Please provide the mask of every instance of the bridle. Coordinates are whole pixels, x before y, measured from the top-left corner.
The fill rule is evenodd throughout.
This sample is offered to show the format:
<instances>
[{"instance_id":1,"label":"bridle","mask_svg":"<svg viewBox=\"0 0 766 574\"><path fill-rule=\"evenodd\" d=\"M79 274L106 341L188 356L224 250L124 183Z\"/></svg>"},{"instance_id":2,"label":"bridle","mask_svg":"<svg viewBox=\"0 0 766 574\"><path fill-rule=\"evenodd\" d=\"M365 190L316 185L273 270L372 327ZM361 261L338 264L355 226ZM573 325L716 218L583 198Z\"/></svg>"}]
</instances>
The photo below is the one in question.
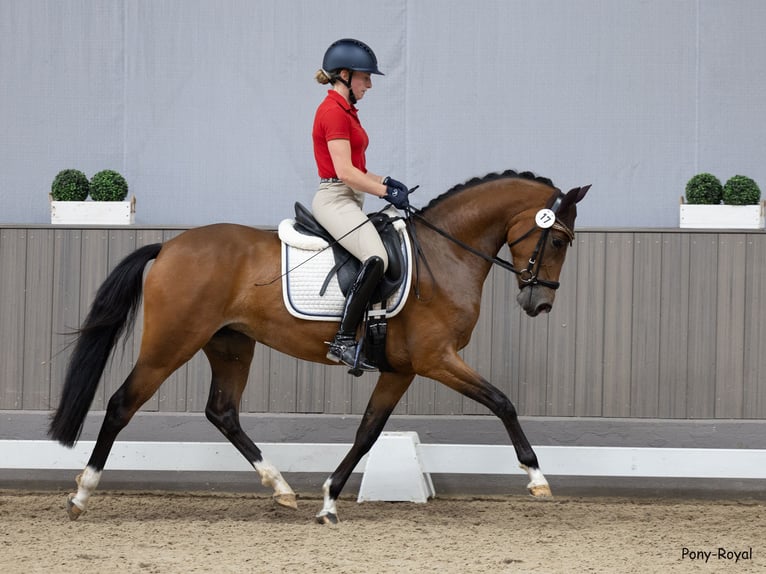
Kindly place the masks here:
<instances>
[{"instance_id":1,"label":"bridle","mask_svg":"<svg viewBox=\"0 0 766 574\"><path fill-rule=\"evenodd\" d=\"M561 282L542 279L538 277L549 235L552 228L560 231L566 235L571 246L575 236L573 230L558 218L558 212L565 195L557 190L556 195L551 207L538 212L535 225L519 237L507 244L511 248L527 238L537 230L541 230L541 234L525 269L517 269L512 262L497 256L490 256L485 254L434 225L424 218L420 211L410 206L407 214L414 216L427 227L473 254L485 260L517 275L523 287L539 285L555 290L559 288ZM417 244L414 232L414 227L408 226L415 243L418 252L422 257L422 252Z\"/></svg>"},{"instance_id":2,"label":"bridle","mask_svg":"<svg viewBox=\"0 0 766 574\"><path fill-rule=\"evenodd\" d=\"M559 288L560 282L541 279L538 276L548 238L551 230L556 229L564 233L568 237L570 246L574 239L574 231L558 219L557 215L564 197L566 197L559 191L550 209L552 215L546 213L542 216L552 217L552 223L543 228L536 217L536 225L521 236L508 244L509 249L522 241L538 229L542 230L541 234L526 268L518 271L511 262L505 262L510 266L506 268L517 275L524 286L535 285L541 285L555 290Z\"/></svg>"}]
</instances>

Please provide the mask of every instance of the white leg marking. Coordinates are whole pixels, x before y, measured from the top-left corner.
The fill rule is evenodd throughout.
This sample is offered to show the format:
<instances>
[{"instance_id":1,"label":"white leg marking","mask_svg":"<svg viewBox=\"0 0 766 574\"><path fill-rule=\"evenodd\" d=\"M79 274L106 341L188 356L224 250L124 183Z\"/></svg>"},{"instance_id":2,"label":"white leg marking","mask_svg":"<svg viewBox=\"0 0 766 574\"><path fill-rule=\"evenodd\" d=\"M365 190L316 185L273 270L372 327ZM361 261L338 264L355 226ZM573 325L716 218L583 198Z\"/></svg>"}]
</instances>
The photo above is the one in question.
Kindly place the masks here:
<instances>
[{"instance_id":1,"label":"white leg marking","mask_svg":"<svg viewBox=\"0 0 766 574\"><path fill-rule=\"evenodd\" d=\"M337 512L336 501L330 497L330 492L331 478L328 478L324 483L322 488L324 496L324 504L322 510L317 514L317 518L326 517L324 516L332 515L337 517Z\"/></svg>"},{"instance_id":2,"label":"white leg marking","mask_svg":"<svg viewBox=\"0 0 766 574\"><path fill-rule=\"evenodd\" d=\"M295 494L276 467L266 460L253 463L254 468L260 474L262 485L272 487L274 491L274 496L277 497L284 495L294 496Z\"/></svg>"},{"instance_id":3,"label":"white leg marking","mask_svg":"<svg viewBox=\"0 0 766 574\"><path fill-rule=\"evenodd\" d=\"M92 493L97 488L102 473L93 469L88 466L84 470L76 479L78 487L77 493L71 499L71 503L75 505L80 511L84 512L86 508L88 500Z\"/></svg>"},{"instance_id":4,"label":"white leg marking","mask_svg":"<svg viewBox=\"0 0 766 574\"><path fill-rule=\"evenodd\" d=\"M519 465L529 474L530 481L526 487L533 496L539 496L543 497L547 496L551 496L550 488L548 483L542 472L538 469L534 468L530 468L524 465Z\"/></svg>"}]
</instances>

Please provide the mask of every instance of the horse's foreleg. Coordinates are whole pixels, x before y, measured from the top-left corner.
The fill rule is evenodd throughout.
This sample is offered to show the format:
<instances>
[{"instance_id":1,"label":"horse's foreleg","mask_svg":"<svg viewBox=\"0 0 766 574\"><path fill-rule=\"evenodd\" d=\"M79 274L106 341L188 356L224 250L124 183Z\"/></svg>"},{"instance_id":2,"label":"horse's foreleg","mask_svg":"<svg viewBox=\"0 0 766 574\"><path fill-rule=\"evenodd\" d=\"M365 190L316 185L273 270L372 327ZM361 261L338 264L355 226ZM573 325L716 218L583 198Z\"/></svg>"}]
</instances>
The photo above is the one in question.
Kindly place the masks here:
<instances>
[{"instance_id":1,"label":"horse's foreleg","mask_svg":"<svg viewBox=\"0 0 766 574\"><path fill-rule=\"evenodd\" d=\"M324 501L323 509L315 516L319 524L333 524L338 522L336 502L343 488L354 469L362 458L371 448L379 436L394 409L414 378L413 374L382 373L371 396L368 404L357 431L354 443L341 463L323 485Z\"/></svg>"},{"instance_id":2,"label":"horse's foreleg","mask_svg":"<svg viewBox=\"0 0 766 574\"><path fill-rule=\"evenodd\" d=\"M239 408L240 400L246 384L253 355L255 342L247 336L232 330L223 330L216 334L203 349L211 364L212 378L210 393L205 413L208 419L232 444L248 461L260 475L262 484L273 489L273 498L281 506L297 509L296 496L277 468L263 458L260 450L246 434L241 427L239 417Z\"/></svg>"},{"instance_id":3,"label":"horse's foreleg","mask_svg":"<svg viewBox=\"0 0 766 574\"><path fill-rule=\"evenodd\" d=\"M515 407L505 394L487 381L465 364L458 355L454 354L451 361L443 362L440 369L423 374L439 381L451 388L487 407L502 421L509 435L521 467L528 473L530 479L527 488L532 496L539 497L551 496L550 486L540 469L536 455L520 425Z\"/></svg>"}]
</instances>

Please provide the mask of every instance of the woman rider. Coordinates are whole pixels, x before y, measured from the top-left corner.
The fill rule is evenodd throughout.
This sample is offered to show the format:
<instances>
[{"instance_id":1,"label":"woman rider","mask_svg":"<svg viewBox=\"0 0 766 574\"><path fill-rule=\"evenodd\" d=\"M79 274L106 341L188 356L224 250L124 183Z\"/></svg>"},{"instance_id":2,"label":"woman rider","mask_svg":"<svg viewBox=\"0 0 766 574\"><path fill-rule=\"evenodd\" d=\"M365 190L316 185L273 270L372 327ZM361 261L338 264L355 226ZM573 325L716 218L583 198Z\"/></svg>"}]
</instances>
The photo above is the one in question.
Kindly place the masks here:
<instances>
[{"instance_id":1,"label":"woman rider","mask_svg":"<svg viewBox=\"0 0 766 574\"><path fill-rule=\"evenodd\" d=\"M365 43L352 39L341 39L330 45L324 56L322 68L314 75L317 82L333 86L316 111L312 132L314 152L321 183L311 205L314 216L343 247L362 262L361 269L347 295L338 331L329 347L327 359L364 370L376 370L357 348L356 333L372 294L388 265L387 254L380 236L363 211L365 193L384 198L400 210L409 206L407 186L389 177L382 177L366 170L365 152L369 139L359 120L355 105L372 86L371 74L384 75L378 69L376 56Z\"/></svg>"}]
</instances>

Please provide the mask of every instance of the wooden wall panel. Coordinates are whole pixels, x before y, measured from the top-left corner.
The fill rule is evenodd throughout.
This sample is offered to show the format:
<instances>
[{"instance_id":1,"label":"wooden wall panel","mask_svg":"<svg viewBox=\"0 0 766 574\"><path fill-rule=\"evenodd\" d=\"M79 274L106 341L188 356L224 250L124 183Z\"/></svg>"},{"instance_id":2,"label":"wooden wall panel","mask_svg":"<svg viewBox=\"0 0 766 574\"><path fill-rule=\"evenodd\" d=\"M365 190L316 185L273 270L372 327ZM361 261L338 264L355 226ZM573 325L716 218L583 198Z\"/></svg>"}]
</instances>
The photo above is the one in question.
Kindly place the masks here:
<instances>
[{"instance_id":1,"label":"wooden wall panel","mask_svg":"<svg viewBox=\"0 0 766 574\"><path fill-rule=\"evenodd\" d=\"M545 415L547 400L547 368L548 356L547 352L549 315L532 318L517 309L517 312L521 317L519 333L519 342L520 348L517 360L519 365L519 398L517 407L520 413L531 415Z\"/></svg>"},{"instance_id":2,"label":"wooden wall panel","mask_svg":"<svg viewBox=\"0 0 766 574\"><path fill-rule=\"evenodd\" d=\"M717 282L716 318L715 393L715 418L741 418L744 411L743 399L744 385L744 347L746 302L744 297L746 280L744 272L746 260L746 236L739 234L726 234L718 237L718 265L715 271Z\"/></svg>"},{"instance_id":3,"label":"wooden wall panel","mask_svg":"<svg viewBox=\"0 0 766 574\"><path fill-rule=\"evenodd\" d=\"M577 315L575 324L572 329L577 345L572 369L575 375L574 416L603 416L604 368L604 344L606 269L605 263L607 242L605 233L578 233L575 244L577 253L576 302Z\"/></svg>"},{"instance_id":4,"label":"wooden wall panel","mask_svg":"<svg viewBox=\"0 0 766 574\"><path fill-rule=\"evenodd\" d=\"M766 418L766 361L766 237L749 235L746 240L747 257L744 270L745 280L744 300L745 304L744 365L744 390L743 399L744 405L743 418Z\"/></svg>"},{"instance_id":5,"label":"wooden wall panel","mask_svg":"<svg viewBox=\"0 0 766 574\"><path fill-rule=\"evenodd\" d=\"M50 393L50 368L49 363L52 332L54 229L32 229L27 236L27 260L24 293L25 297L24 316L22 382L23 386L22 401L22 408L30 410L43 410L48 408Z\"/></svg>"},{"instance_id":6,"label":"wooden wall panel","mask_svg":"<svg viewBox=\"0 0 766 574\"><path fill-rule=\"evenodd\" d=\"M657 416L661 418L685 418L687 393L688 375L686 367L686 354L688 347L688 338L686 334L689 323L689 236L677 233L665 233L661 235L662 245L659 282L660 288L657 304L660 313L659 330L660 328L658 408Z\"/></svg>"},{"instance_id":7,"label":"wooden wall panel","mask_svg":"<svg viewBox=\"0 0 766 574\"><path fill-rule=\"evenodd\" d=\"M689 285L690 245L689 236L685 234L665 233L661 235L662 247L662 257L660 267L660 292L658 306L660 312L658 404L658 418L686 418L688 374L686 360L688 345L687 331L689 323Z\"/></svg>"},{"instance_id":8,"label":"wooden wall panel","mask_svg":"<svg viewBox=\"0 0 766 574\"><path fill-rule=\"evenodd\" d=\"M277 413L290 413L297 412L297 365L298 361L287 355L276 351L271 351L270 356L270 370L269 374L270 386L270 397L269 411Z\"/></svg>"},{"instance_id":9,"label":"wooden wall panel","mask_svg":"<svg viewBox=\"0 0 766 574\"><path fill-rule=\"evenodd\" d=\"M256 344L255 349L255 354L251 365L249 378L243 396L241 409L245 412L269 412L271 387L270 372L270 364L271 352L269 348L263 345ZM202 384L201 388L208 388ZM202 406L205 401L201 401ZM207 394L204 395L206 400ZM204 410L204 406L200 410Z\"/></svg>"},{"instance_id":10,"label":"wooden wall panel","mask_svg":"<svg viewBox=\"0 0 766 574\"><path fill-rule=\"evenodd\" d=\"M689 300L689 321L687 330L678 332L678 336L686 336L688 342L686 359L687 383L687 395L686 416L690 418L713 418L715 413L717 296L718 237L714 234L695 233L690 235L690 258L688 294Z\"/></svg>"},{"instance_id":11,"label":"wooden wall panel","mask_svg":"<svg viewBox=\"0 0 766 574\"><path fill-rule=\"evenodd\" d=\"M607 271L605 276L604 319L604 334L603 367L604 371L603 404L602 415L612 417L629 417L631 412L631 369L633 349L631 338L633 314L633 301L634 245L633 234L621 232L607 234L607 248L604 266Z\"/></svg>"},{"instance_id":12,"label":"wooden wall panel","mask_svg":"<svg viewBox=\"0 0 766 574\"><path fill-rule=\"evenodd\" d=\"M0 409L23 409L23 371L24 357L23 350L25 334L25 309L27 250L27 229L1 229L0 234L0 336L2 340L0 347Z\"/></svg>"},{"instance_id":13,"label":"wooden wall panel","mask_svg":"<svg viewBox=\"0 0 766 574\"><path fill-rule=\"evenodd\" d=\"M325 368L321 365L304 361L297 361L297 412L306 413L324 413L325 393L324 376L323 376Z\"/></svg>"},{"instance_id":14,"label":"wooden wall panel","mask_svg":"<svg viewBox=\"0 0 766 574\"><path fill-rule=\"evenodd\" d=\"M436 388L444 386L438 384L432 380L421 376L416 376L407 392L407 414L416 415L427 415L440 414L437 410L437 391L440 397L445 393L455 393L449 389ZM363 412L362 404L366 404L369 393L367 391L365 399L360 396L361 393L354 393L358 399L354 405L353 413L359 413ZM446 402L442 401L441 405L444 410L453 410L449 407L444 405L457 404L452 401ZM455 394L455 396L450 398L459 403L461 398Z\"/></svg>"},{"instance_id":15,"label":"wooden wall panel","mask_svg":"<svg viewBox=\"0 0 766 574\"><path fill-rule=\"evenodd\" d=\"M575 369L571 368L575 364L576 346L575 328L577 317L577 263L578 253L576 249L570 249L560 277L560 287L557 291L553 309L548 318L548 328L546 382L546 414L553 416L574 416L575 408Z\"/></svg>"},{"instance_id":16,"label":"wooden wall panel","mask_svg":"<svg viewBox=\"0 0 766 574\"><path fill-rule=\"evenodd\" d=\"M632 329L630 335L631 346L630 385L630 417L657 417L659 406L660 322L662 237L655 233L635 233L634 238L632 283Z\"/></svg>"}]
</instances>

